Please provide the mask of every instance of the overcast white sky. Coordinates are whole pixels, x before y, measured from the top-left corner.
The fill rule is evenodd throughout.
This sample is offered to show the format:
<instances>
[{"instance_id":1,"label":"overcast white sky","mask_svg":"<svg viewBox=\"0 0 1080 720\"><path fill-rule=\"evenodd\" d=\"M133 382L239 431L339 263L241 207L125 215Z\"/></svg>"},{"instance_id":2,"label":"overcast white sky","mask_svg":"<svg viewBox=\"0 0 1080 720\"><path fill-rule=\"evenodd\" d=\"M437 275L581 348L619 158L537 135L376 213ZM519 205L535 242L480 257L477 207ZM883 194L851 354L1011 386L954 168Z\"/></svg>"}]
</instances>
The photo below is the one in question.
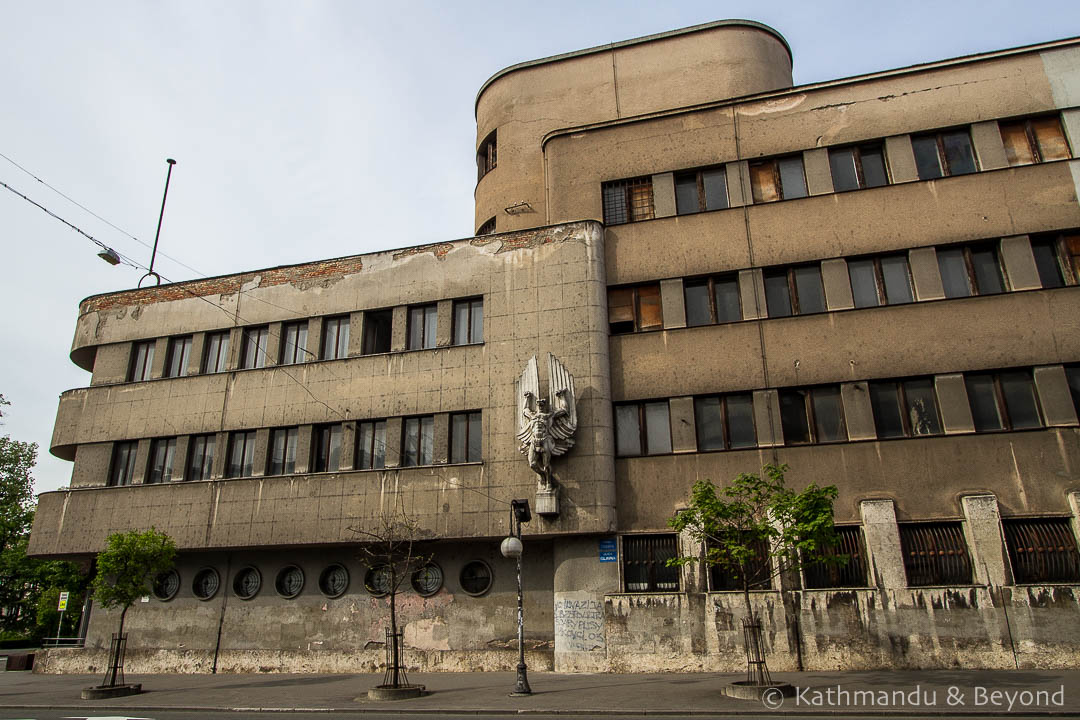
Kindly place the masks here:
<instances>
[{"instance_id":1,"label":"overcast white sky","mask_svg":"<svg viewBox=\"0 0 1080 720\"><path fill-rule=\"evenodd\" d=\"M198 276L161 256L162 252L210 275L469 236L473 229L475 93L493 72L517 62L724 18L756 19L780 31L793 47L795 83L799 84L1080 35L1080 4L1076 0L1033 4L988 1L856 2L450 2L69 2L0 0L0 152L94 212L147 243L153 242L168 158L176 158L156 269L174 281ZM2 433L40 444L36 489L41 493L68 484L72 465L47 453L59 393L89 383L89 375L67 360L80 299L92 294L135 286L141 272L99 261L92 243L0 186L0 305L3 309L0 360L0 392L13 402ZM0 157L0 179L106 243L146 264L151 251L78 208Z\"/></svg>"}]
</instances>

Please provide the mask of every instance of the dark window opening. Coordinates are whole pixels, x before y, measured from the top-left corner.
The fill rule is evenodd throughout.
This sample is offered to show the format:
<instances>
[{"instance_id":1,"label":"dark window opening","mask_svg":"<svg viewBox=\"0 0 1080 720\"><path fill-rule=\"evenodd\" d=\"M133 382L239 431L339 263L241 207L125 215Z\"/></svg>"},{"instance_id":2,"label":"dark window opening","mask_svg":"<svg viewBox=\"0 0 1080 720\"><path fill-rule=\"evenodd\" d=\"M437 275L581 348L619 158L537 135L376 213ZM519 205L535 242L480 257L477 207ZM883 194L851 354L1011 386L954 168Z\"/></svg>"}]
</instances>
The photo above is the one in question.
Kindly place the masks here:
<instances>
[{"instance_id":1,"label":"dark window opening","mask_svg":"<svg viewBox=\"0 0 1080 720\"><path fill-rule=\"evenodd\" d=\"M825 312L826 306L820 265L814 264L782 268L763 270L768 318L784 317Z\"/></svg>"},{"instance_id":2,"label":"dark window opening","mask_svg":"<svg viewBox=\"0 0 1080 720\"><path fill-rule=\"evenodd\" d=\"M216 442L216 435L199 435L190 437L186 480L205 480L210 479L213 465Z\"/></svg>"},{"instance_id":3,"label":"dark window opening","mask_svg":"<svg viewBox=\"0 0 1080 720\"><path fill-rule=\"evenodd\" d=\"M885 305L906 304L914 301L909 263L906 253L868 258L860 258L847 261L855 308L875 307Z\"/></svg>"},{"instance_id":4,"label":"dark window opening","mask_svg":"<svg viewBox=\"0 0 1080 720\"><path fill-rule=\"evenodd\" d=\"M403 423L402 457L401 465L405 467L431 465L433 461L434 427L434 415L406 418Z\"/></svg>"},{"instance_id":5,"label":"dark window opening","mask_svg":"<svg viewBox=\"0 0 1080 720\"><path fill-rule=\"evenodd\" d=\"M358 422L357 431L357 437L356 468L361 470L380 469L385 468L386 434L386 420Z\"/></svg>"},{"instance_id":6,"label":"dark window opening","mask_svg":"<svg viewBox=\"0 0 1080 720\"><path fill-rule=\"evenodd\" d=\"M839 386L824 386L810 389L789 389L778 391L782 429L785 445L837 442L848 440L840 390Z\"/></svg>"},{"instance_id":7,"label":"dark window opening","mask_svg":"<svg viewBox=\"0 0 1080 720\"><path fill-rule=\"evenodd\" d=\"M990 432L1004 430L1015 430L1044 427L1044 423L1039 408L1031 370L1017 370L994 373L965 373L965 383L976 432Z\"/></svg>"},{"instance_id":8,"label":"dark window opening","mask_svg":"<svg viewBox=\"0 0 1080 720\"><path fill-rule=\"evenodd\" d=\"M772 567L769 552L769 542L762 540L752 544L753 556L747 560L745 570L750 590L771 590ZM743 590L743 582L738 565L732 565L722 562L708 566L710 591L718 592ZM721 559L725 557L721 547L707 542L706 548L709 555Z\"/></svg>"},{"instance_id":9,"label":"dark window opening","mask_svg":"<svg viewBox=\"0 0 1080 720\"><path fill-rule=\"evenodd\" d=\"M964 129L911 137L918 174L920 180L929 180L942 177L974 173L977 169L971 142L968 130Z\"/></svg>"},{"instance_id":10,"label":"dark window opening","mask_svg":"<svg viewBox=\"0 0 1080 720\"><path fill-rule=\"evenodd\" d=\"M495 169L497 165L497 130L493 130L480 144L477 154L478 182L489 172Z\"/></svg>"},{"instance_id":11,"label":"dark window opening","mask_svg":"<svg viewBox=\"0 0 1080 720\"><path fill-rule=\"evenodd\" d=\"M964 585L971 583L971 566L960 522L943 522L939 523L903 523L898 526L905 569L909 586Z\"/></svg>"},{"instance_id":12,"label":"dark window opening","mask_svg":"<svg viewBox=\"0 0 1080 720\"><path fill-rule=\"evenodd\" d=\"M845 560L839 563L821 562L809 562L804 568L806 587L811 589L822 588L861 587L867 586L866 560L861 526L840 526L834 528L839 542L835 545L819 547L814 554L804 558L807 562L819 558L834 558L845 555Z\"/></svg>"},{"instance_id":13,"label":"dark window opening","mask_svg":"<svg viewBox=\"0 0 1080 720\"><path fill-rule=\"evenodd\" d=\"M945 297L950 298L997 294L1004 292L1005 288L1001 262L996 244L982 244L977 245L939 249L936 251Z\"/></svg>"},{"instance_id":14,"label":"dark window opening","mask_svg":"<svg viewBox=\"0 0 1080 720\"><path fill-rule=\"evenodd\" d=\"M730 449L752 448L757 446L756 430L754 420L752 395L748 393L694 398L694 403L697 440L697 448L699 452Z\"/></svg>"},{"instance_id":15,"label":"dark window opening","mask_svg":"<svg viewBox=\"0 0 1080 720\"><path fill-rule=\"evenodd\" d=\"M663 329L661 296L659 283L634 287L622 288L609 288L608 295L609 330L611 334L627 333Z\"/></svg>"},{"instance_id":16,"label":"dark window opening","mask_svg":"<svg viewBox=\"0 0 1080 720\"><path fill-rule=\"evenodd\" d=\"M651 177L641 177L630 179L603 183L602 188L604 223L609 226L650 219L654 218L653 190Z\"/></svg>"},{"instance_id":17,"label":"dark window opening","mask_svg":"<svg viewBox=\"0 0 1080 720\"><path fill-rule=\"evenodd\" d=\"M677 536L673 534L661 535L628 535L622 537L624 588L627 593L660 592L677 592L679 588L679 569L675 567L668 567L666 561L677 556Z\"/></svg>"},{"instance_id":18,"label":"dark window opening","mask_svg":"<svg viewBox=\"0 0 1080 720\"><path fill-rule=\"evenodd\" d=\"M108 482L108 486L125 486L131 484L134 476L137 452L137 442L132 441L114 443Z\"/></svg>"},{"instance_id":19,"label":"dark window opening","mask_svg":"<svg viewBox=\"0 0 1080 720\"><path fill-rule=\"evenodd\" d=\"M728 208L726 171L721 167L678 173L674 177L677 214L681 215Z\"/></svg>"},{"instance_id":20,"label":"dark window opening","mask_svg":"<svg viewBox=\"0 0 1080 720\"><path fill-rule=\"evenodd\" d=\"M313 466L314 472L334 472L340 469L342 433L343 426L339 424L332 424L315 427L315 442L313 456Z\"/></svg>"},{"instance_id":21,"label":"dark window opening","mask_svg":"<svg viewBox=\"0 0 1080 720\"><path fill-rule=\"evenodd\" d=\"M496 233L496 217L494 216L483 223L476 231L476 236L482 236Z\"/></svg>"},{"instance_id":22,"label":"dark window opening","mask_svg":"<svg viewBox=\"0 0 1080 720\"><path fill-rule=\"evenodd\" d=\"M364 315L364 330L362 348L362 354L366 355L391 352L393 310L366 311Z\"/></svg>"},{"instance_id":23,"label":"dark window opening","mask_svg":"<svg viewBox=\"0 0 1080 720\"><path fill-rule=\"evenodd\" d=\"M869 393L878 438L910 437L943 434L933 379L926 378L891 382L869 382Z\"/></svg>"},{"instance_id":24,"label":"dark window opening","mask_svg":"<svg viewBox=\"0 0 1080 720\"><path fill-rule=\"evenodd\" d=\"M149 474L146 482L151 484L169 482L172 478L173 469L176 446L176 438L162 438L152 440L151 445Z\"/></svg>"},{"instance_id":25,"label":"dark window opening","mask_svg":"<svg viewBox=\"0 0 1080 720\"><path fill-rule=\"evenodd\" d=\"M1069 518L1029 518L1025 519L1003 519L1002 523L1007 548L1013 571L1014 579L1017 584L1065 583L1080 583L1080 556L1078 556L1076 539Z\"/></svg>"}]
</instances>

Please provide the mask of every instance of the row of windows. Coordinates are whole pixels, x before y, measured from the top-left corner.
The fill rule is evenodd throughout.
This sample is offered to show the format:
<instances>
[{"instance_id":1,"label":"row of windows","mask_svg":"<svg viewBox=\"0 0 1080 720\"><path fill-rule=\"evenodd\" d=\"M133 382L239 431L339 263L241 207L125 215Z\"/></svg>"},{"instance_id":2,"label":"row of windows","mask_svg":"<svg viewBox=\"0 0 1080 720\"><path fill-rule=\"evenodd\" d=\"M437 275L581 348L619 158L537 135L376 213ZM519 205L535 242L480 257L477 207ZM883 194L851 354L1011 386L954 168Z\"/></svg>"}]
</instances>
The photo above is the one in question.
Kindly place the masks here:
<instances>
[{"instance_id":1,"label":"row of windows","mask_svg":"<svg viewBox=\"0 0 1080 720\"><path fill-rule=\"evenodd\" d=\"M217 449L217 434L189 436L187 458L176 458L177 437L155 438L150 442L150 456L144 479L147 484L170 482L185 461L184 480L205 480L210 478ZM480 411L449 414L449 462L454 463L480 462L482 458L482 415ZM401 467L432 465L434 460L434 415L403 418L399 463ZM386 462L386 419L356 422L354 466L356 470L383 469ZM266 475L294 474L297 462L300 428L295 426L270 430L264 471ZM314 426L309 468L314 472L334 472L340 470L342 449L343 423ZM224 477L250 477L254 473L257 436L255 429L229 433ZM108 481L109 486L130 485L136 476L137 441L115 442Z\"/></svg>"},{"instance_id":2,"label":"row of windows","mask_svg":"<svg viewBox=\"0 0 1080 720\"><path fill-rule=\"evenodd\" d=\"M956 298L1003 293L1011 289L997 240L934 248L945 298ZM845 258L854 307L862 308L913 303L916 299L908 252ZM827 308L821 262L762 269L767 317L772 318L825 312ZM708 277L684 279L683 297L687 327L742 321L746 314L742 308L738 272ZM660 284L656 282L627 287L608 288L609 329L612 335L663 329L663 311ZM1080 283L1080 231L1030 236L1032 255L1043 288L1056 288Z\"/></svg>"},{"instance_id":3,"label":"row of windows","mask_svg":"<svg viewBox=\"0 0 1080 720\"><path fill-rule=\"evenodd\" d=\"M350 315L323 317L321 345L318 354L308 349L308 320L283 323L280 348L276 363L282 365L302 363L313 359L332 360L347 357L350 337ZM483 300L478 298L454 301L452 313L452 345L483 343ZM406 350L435 349L438 318L437 303L409 307L407 315ZM364 335L361 345L361 355L367 355L391 352L393 309L383 309L364 312ZM239 369L265 368L269 363L268 353L270 326L264 325L242 328ZM200 367L203 374L222 372L227 368L230 330L207 333ZM193 336L188 335L169 338L164 377L182 377L188 375ZM128 381L150 380L156 340L133 342Z\"/></svg>"},{"instance_id":4,"label":"row of windows","mask_svg":"<svg viewBox=\"0 0 1080 720\"><path fill-rule=\"evenodd\" d=\"M963 376L975 432L1019 430L1043 427L1045 423L1031 369L1021 368L991 372L967 372ZM869 396L877 439L942 435L944 431L934 378L925 377L868 382ZM841 442L849 440L841 388L839 384L800 388L785 388L777 391L784 446ZM752 393L730 394L694 397L697 452L758 447ZM614 405L616 456L624 457L672 453L670 407L668 399ZM1065 372L1076 411L1080 415L1080 365L1068 365Z\"/></svg>"},{"instance_id":5,"label":"row of windows","mask_svg":"<svg viewBox=\"0 0 1080 720\"><path fill-rule=\"evenodd\" d=\"M1080 583L1080 554L1069 518L1004 518L1000 521L1015 584ZM973 581L972 567L961 522L898 523L902 555L908 586L970 585ZM667 560L678 556L678 537L673 534L629 535L622 538L624 591L629 593L650 592L677 592L680 588L679 568L667 566ZM861 526L836 526L837 546L823 548L813 556L804 556L803 587L807 589L869 587L865 547ZM767 548L762 544L747 564L746 574L752 590L771 590L771 573ZM718 565L708 568L709 589L716 592L742 590L742 580L728 568ZM833 564L811 563L814 558L843 556L843 561Z\"/></svg>"},{"instance_id":6,"label":"row of windows","mask_svg":"<svg viewBox=\"0 0 1080 720\"><path fill-rule=\"evenodd\" d=\"M1007 162L1012 166L1067 159L1072 156L1058 115L998 122ZM960 128L910 136L918 179L925 180L973 173L979 171L969 128ZM892 183L884 140L876 140L849 146L828 149L828 158L834 193L883 186ZM749 161L749 177L753 205L807 197L809 193L802 153ZM729 208L726 166L716 166L674 173L676 213L682 215ZM654 193L650 176L602 183L604 224L613 225L655 218Z\"/></svg>"}]
</instances>

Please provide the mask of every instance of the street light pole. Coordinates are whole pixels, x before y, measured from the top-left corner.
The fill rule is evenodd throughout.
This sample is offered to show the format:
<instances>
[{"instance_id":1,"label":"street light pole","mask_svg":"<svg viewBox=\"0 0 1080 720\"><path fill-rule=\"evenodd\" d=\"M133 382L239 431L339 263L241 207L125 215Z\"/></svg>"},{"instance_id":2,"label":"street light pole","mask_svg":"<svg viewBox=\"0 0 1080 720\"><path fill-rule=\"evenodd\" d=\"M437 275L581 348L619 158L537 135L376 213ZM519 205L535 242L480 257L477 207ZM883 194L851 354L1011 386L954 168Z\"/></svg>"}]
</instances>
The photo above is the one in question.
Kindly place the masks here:
<instances>
[{"instance_id":1,"label":"street light pole","mask_svg":"<svg viewBox=\"0 0 1080 720\"><path fill-rule=\"evenodd\" d=\"M515 559L517 568L517 622L518 658L516 684L511 696L527 696L532 694L527 677L527 668L524 657L523 632L523 585L522 562L523 546L521 540L521 524L531 521L531 513L527 499L511 500L510 536L503 540L500 550L505 557Z\"/></svg>"}]
</instances>

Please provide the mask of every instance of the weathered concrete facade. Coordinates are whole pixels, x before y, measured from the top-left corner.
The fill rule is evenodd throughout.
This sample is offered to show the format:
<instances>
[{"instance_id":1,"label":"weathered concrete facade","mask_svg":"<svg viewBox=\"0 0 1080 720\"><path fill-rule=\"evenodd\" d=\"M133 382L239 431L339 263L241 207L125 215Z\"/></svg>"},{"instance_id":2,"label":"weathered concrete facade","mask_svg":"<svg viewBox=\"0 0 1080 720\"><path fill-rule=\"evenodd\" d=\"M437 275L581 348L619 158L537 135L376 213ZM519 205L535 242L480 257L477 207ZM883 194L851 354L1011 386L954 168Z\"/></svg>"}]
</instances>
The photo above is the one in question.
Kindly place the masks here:
<instances>
[{"instance_id":1,"label":"weathered concrete facade","mask_svg":"<svg viewBox=\"0 0 1080 720\"><path fill-rule=\"evenodd\" d=\"M427 529L444 581L436 594L402 596L409 663L426 669L507 668L513 663L514 606L511 567L495 550L507 530L507 500L533 495L535 479L517 450L515 380L530 357L554 351L576 378L580 421L574 449L557 463L561 514L526 525L527 629L532 667L571 671L740 670L744 601L701 567L661 579L663 547L700 552L666 531L696 479L724 480L767 463L789 463L792 484L837 484L836 522L845 528L862 570L848 578L785 577L751 595L765 622L772 668L1073 667L1080 657L1080 421L1080 41L1068 40L791 88L791 53L780 34L756 23L725 21L511 66L486 81L476 100L478 165L474 238L89 298L81 305L71 357L93 377L62 396L51 450L74 462L71 490L42 495L30 549L38 555L86 558L114 531L154 525L178 539L181 590L170 600L153 598L130 613L132 670L289 670L354 671L381 663L382 601L366 591L356 532L399 503ZM84 650L51 653L43 667L57 672L99 666L112 619L95 609ZM453 423L476 411L481 415L481 456L455 458ZM406 467L407 424L430 416L432 447L424 462ZM364 469L360 437L372 421L385 421L385 467ZM297 429L292 472L270 473L273 430ZM327 425L341 425L341 458L333 471L319 470L316 446ZM230 472L226 457L239 433L251 433L255 453L247 473ZM153 454L171 437L177 442L171 482L153 483ZM306 330L308 361L282 366L283 346L297 322ZM248 369L242 348L251 328L266 328L265 367ZM346 316L351 329L346 351L326 360L322 340ZM317 580L335 562L350 573L349 589L331 598ZM275 575L294 564L307 582L294 598L275 593ZM491 569L491 589L471 596L464 567L475 560ZM483 337L460 338L458 312L482 305ZM194 597L192 580L204 567L218 571L221 588L207 600ZM208 436L217 444L212 469L193 475L190 454ZM245 601L232 583L247 566L260 570L264 588ZM438 319L431 341L415 345L415 310ZM206 371L215 332L229 338L220 373ZM170 373L171 347L190 336L186 373ZM383 321L390 338L372 352L365 329ZM135 465L129 481L113 488L120 452ZM148 373L135 379L136 355L153 347Z\"/></svg>"}]
</instances>

